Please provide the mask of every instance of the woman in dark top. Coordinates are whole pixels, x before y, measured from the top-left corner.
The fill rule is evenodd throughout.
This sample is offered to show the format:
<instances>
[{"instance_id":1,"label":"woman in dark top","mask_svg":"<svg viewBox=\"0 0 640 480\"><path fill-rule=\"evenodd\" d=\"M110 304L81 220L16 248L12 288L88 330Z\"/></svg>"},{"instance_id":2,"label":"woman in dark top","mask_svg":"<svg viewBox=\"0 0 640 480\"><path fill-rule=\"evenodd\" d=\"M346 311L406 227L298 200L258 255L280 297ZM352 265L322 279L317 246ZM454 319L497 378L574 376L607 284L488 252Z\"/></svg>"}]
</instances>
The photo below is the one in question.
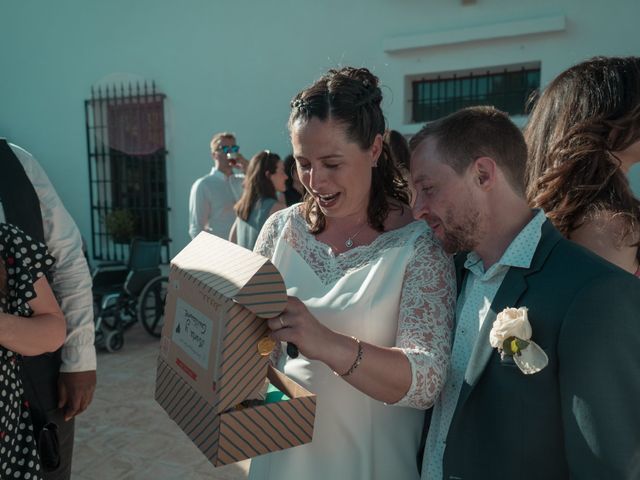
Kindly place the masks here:
<instances>
[{"instance_id":1,"label":"woman in dark top","mask_svg":"<svg viewBox=\"0 0 640 480\"><path fill-rule=\"evenodd\" d=\"M22 357L56 351L63 343L65 338L65 320L47 281L45 274L54 263L54 259L48 254L45 245L35 241L16 227L5 223L0 223L0 479L18 478L34 480L43 478L28 405L25 401L21 375Z\"/></svg>"}]
</instances>

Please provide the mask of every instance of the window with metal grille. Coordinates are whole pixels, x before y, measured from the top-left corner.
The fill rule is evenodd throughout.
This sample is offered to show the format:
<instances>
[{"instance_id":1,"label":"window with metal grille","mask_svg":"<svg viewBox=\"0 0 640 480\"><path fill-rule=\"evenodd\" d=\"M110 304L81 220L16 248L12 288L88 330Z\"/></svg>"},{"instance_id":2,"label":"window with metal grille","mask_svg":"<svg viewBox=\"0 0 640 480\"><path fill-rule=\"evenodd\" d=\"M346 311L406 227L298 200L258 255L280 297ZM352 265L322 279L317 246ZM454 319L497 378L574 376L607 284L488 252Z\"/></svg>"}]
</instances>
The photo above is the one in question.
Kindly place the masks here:
<instances>
[{"instance_id":1,"label":"window with metal grille","mask_svg":"<svg viewBox=\"0 0 640 480\"><path fill-rule=\"evenodd\" d=\"M109 86L92 91L91 99L85 101L91 208L93 258L100 260L123 260L127 258L130 241L135 238L160 242L166 246L163 257L168 258L169 250L166 157L164 126L164 95L156 91L154 84L148 85Z\"/></svg>"},{"instance_id":2,"label":"window with metal grille","mask_svg":"<svg viewBox=\"0 0 640 480\"><path fill-rule=\"evenodd\" d=\"M512 115L524 115L527 102L531 94L540 88L540 65L524 67L508 67L499 71L489 70L482 73L474 72L429 78L416 79L412 81L411 118L412 123L431 121L447 115L465 107L479 105L491 105Z\"/></svg>"}]
</instances>

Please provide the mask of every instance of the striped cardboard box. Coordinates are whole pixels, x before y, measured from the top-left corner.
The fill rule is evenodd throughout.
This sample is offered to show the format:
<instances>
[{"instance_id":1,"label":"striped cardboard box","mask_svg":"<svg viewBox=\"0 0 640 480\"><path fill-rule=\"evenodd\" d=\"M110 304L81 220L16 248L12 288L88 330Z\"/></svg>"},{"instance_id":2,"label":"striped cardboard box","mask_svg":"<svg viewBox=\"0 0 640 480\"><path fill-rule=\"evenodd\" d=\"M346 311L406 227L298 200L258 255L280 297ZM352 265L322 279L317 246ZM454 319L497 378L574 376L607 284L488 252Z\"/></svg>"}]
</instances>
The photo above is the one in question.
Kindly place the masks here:
<instances>
[{"instance_id":1,"label":"striped cardboard box","mask_svg":"<svg viewBox=\"0 0 640 480\"><path fill-rule=\"evenodd\" d=\"M172 260L156 382L156 399L172 418L214 465L221 465L311 441L316 397L267 365L269 357L259 356L256 343L269 332L265 320L280 313L286 304L286 291L280 274L268 259L207 233L201 233ZM255 397L255 393L262 388L266 376L292 400L241 410L227 412L230 408L246 399Z\"/></svg>"},{"instance_id":2,"label":"striped cardboard box","mask_svg":"<svg viewBox=\"0 0 640 480\"><path fill-rule=\"evenodd\" d=\"M268 368L268 379L290 397L289 401L269 404L245 409L219 413L185 382L183 378L160 357L158 361L156 400L214 466L221 466L249 458L311 442L313 433L315 415L316 397L271 367Z\"/></svg>"},{"instance_id":3,"label":"striped cardboard box","mask_svg":"<svg viewBox=\"0 0 640 480\"><path fill-rule=\"evenodd\" d=\"M161 351L169 364L181 369L187 382L203 394L208 402L220 412L244 400L263 385L268 359L257 354L257 342L269 332L265 320L281 312L286 304L286 292L281 275L268 259L203 231L172 260L169 281L170 286L166 301L163 337L170 340Z\"/></svg>"}]
</instances>

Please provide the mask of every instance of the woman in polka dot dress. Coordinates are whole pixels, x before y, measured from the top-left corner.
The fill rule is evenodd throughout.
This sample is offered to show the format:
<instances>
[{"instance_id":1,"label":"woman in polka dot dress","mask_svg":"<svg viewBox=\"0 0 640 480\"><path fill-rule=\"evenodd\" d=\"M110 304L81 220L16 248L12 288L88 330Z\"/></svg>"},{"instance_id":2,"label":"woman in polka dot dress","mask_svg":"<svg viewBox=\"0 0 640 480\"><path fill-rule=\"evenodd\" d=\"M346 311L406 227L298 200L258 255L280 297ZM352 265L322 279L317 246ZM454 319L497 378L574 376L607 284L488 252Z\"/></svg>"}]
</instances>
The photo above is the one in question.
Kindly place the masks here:
<instances>
[{"instance_id":1,"label":"woman in polka dot dress","mask_svg":"<svg viewBox=\"0 0 640 480\"><path fill-rule=\"evenodd\" d=\"M34 240L16 227L0 222L0 479L42 479L42 472L36 446L31 418L24 395L20 372L22 356L30 356L54 351L63 344L65 336L65 322L45 275L55 260L47 252L44 245Z\"/></svg>"}]
</instances>

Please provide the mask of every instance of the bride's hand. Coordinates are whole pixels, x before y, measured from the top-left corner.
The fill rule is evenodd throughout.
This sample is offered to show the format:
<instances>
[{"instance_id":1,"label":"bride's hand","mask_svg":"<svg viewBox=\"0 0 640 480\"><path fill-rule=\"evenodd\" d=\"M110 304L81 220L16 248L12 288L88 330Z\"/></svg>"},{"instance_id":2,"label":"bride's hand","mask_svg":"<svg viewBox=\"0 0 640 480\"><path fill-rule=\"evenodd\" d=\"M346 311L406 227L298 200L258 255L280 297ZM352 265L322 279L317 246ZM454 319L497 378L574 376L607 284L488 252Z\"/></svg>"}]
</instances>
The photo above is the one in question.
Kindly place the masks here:
<instances>
[{"instance_id":1,"label":"bride's hand","mask_svg":"<svg viewBox=\"0 0 640 480\"><path fill-rule=\"evenodd\" d=\"M326 352L327 348L330 344L331 340L332 331L323 325L312 315L304 304L296 297L288 296L287 305L281 315L268 320L268 326L272 330L271 337L277 341L287 342L295 344L298 348L299 352L309 359L322 360L322 353Z\"/></svg>"}]
</instances>

